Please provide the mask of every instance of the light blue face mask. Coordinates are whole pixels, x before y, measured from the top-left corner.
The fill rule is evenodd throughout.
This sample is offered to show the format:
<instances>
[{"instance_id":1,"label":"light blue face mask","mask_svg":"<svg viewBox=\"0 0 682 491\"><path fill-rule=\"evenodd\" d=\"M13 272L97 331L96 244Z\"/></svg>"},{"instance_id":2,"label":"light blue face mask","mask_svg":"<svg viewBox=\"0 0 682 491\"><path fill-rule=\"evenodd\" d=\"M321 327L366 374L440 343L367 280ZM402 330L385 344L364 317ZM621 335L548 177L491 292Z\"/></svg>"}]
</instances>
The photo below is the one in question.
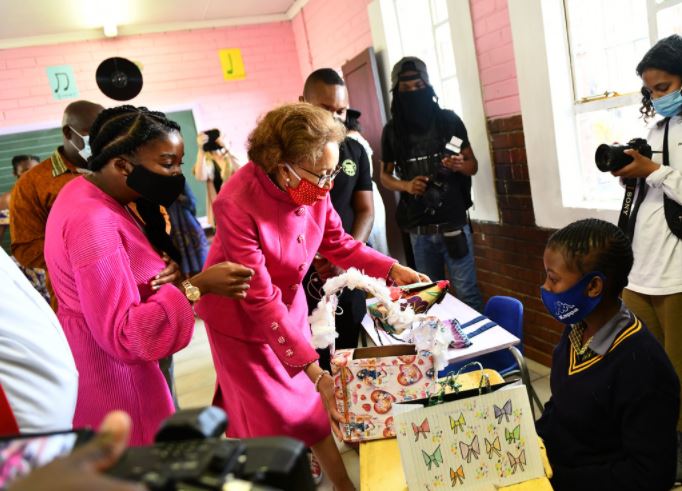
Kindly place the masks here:
<instances>
[{"instance_id":1,"label":"light blue face mask","mask_svg":"<svg viewBox=\"0 0 682 491\"><path fill-rule=\"evenodd\" d=\"M656 99L652 99L652 104L657 114L658 114L664 117L671 117L677 115L682 108L682 94L680 90L677 90Z\"/></svg>"}]
</instances>

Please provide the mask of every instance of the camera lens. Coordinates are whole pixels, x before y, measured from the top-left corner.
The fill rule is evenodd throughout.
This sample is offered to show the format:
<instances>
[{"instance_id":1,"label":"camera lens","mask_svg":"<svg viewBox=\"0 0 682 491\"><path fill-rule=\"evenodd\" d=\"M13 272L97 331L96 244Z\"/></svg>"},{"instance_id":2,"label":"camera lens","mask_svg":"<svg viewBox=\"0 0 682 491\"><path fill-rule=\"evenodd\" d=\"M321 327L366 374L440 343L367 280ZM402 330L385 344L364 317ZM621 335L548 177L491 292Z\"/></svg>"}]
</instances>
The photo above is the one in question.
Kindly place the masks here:
<instances>
[{"instance_id":1,"label":"camera lens","mask_svg":"<svg viewBox=\"0 0 682 491\"><path fill-rule=\"evenodd\" d=\"M597 147L595 154L595 161L597 166L600 171L605 172L609 172L612 156L612 152L610 146L606 144L602 144Z\"/></svg>"},{"instance_id":2,"label":"camera lens","mask_svg":"<svg viewBox=\"0 0 682 491\"><path fill-rule=\"evenodd\" d=\"M599 170L603 172L610 172L618 170L633 161L632 157L624 153L624 149L632 147L621 145L612 145L602 144L597 147L595 154L595 162Z\"/></svg>"}]
</instances>

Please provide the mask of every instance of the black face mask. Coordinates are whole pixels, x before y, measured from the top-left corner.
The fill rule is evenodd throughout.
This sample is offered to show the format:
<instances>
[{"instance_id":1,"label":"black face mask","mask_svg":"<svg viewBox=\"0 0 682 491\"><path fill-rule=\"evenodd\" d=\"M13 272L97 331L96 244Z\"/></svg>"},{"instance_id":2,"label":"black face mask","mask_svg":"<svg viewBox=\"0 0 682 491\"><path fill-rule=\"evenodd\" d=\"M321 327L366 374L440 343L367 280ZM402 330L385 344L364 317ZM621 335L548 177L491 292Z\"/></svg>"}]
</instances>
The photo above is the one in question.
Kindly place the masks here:
<instances>
[{"instance_id":1,"label":"black face mask","mask_svg":"<svg viewBox=\"0 0 682 491\"><path fill-rule=\"evenodd\" d=\"M185 180L184 175L180 174L172 176L167 176L155 173L140 165L135 163L133 171L128 176L126 182L127 186L139 193L146 199L153 203L166 207L170 206L184 190Z\"/></svg>"},{"instance_id":2,"label":"black face mask","mask_svg":"<svg viewBox=\"0 0 682 491\"><path fill-rule=\"evenodd\" d=\"M422 130L427 130L432 121L436 104L433 99L434 94L432 89L428 87L413 91L397 92L400 102L403 116L407 124L415 129Z\"/></svg>"}]
</instances>

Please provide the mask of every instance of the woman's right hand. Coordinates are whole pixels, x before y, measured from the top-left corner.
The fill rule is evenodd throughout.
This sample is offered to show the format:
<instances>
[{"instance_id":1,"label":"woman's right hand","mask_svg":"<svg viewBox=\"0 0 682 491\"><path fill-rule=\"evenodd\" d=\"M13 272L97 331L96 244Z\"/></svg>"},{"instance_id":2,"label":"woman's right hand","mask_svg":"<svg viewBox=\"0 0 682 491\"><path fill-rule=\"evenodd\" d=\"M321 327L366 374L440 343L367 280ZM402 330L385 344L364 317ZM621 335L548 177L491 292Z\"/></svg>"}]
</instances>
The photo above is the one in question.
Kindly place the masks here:
<instances>
[{"instance_id":1,"label":"woman's right hand","mask_svg":"<svg viewBox=\"0 0 682 491\"><path fill-rule=\"evenodd\" d=\"M236 299L242 299L246 297L249 287L249 283L254 274L253 270L236 263L228 262L223 262L211 266L205 270L191 278L190 282L199 289L202 295L209 293L225 296Z\"/></svg>"}]
</instances>

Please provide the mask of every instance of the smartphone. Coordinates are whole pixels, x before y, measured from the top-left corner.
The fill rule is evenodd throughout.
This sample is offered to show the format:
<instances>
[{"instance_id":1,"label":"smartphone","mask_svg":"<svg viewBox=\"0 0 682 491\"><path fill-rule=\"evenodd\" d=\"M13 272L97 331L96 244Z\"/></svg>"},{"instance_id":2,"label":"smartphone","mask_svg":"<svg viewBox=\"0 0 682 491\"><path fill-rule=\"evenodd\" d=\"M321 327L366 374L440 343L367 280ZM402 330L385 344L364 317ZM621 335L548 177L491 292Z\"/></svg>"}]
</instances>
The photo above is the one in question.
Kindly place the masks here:
<instances>
[{"instance_id":1,"label":"smartphone","mask_svg":"<svg viewBox=\"0 0 682 491\"><path fill-rule=\"evenodd\" d=\"M34 469L45 465L58 457L69 454L76 447L89 440L94 436L94 432L90 430L75 430L69 431L24 435L0 438L0 489L5 489L16 479L24 476Z\"/></svg>"},{"instance_id":2,"label":"smartphone","mask_svg":"<svg viewBox=\"0 0 682 491\"><path fill-rule=\"evenodd\" d=\"M459 155L461 152L461 147L463 140L453 135L450 140L445 146L445 153L452 155Z\"/></svg>"},{"instance_id":3,"label":"smartphone","mask_svg":"<svg viewBox=\"0 0 682 491\"><path fill-rule=\"evenodd\" d=\"M220 131L217 129L212 129L204 132L208 137L208 141L203 144L203 151L211 151L218 150L222 148L216 141L220 135Z\"/></svg>"}]
</instances>

